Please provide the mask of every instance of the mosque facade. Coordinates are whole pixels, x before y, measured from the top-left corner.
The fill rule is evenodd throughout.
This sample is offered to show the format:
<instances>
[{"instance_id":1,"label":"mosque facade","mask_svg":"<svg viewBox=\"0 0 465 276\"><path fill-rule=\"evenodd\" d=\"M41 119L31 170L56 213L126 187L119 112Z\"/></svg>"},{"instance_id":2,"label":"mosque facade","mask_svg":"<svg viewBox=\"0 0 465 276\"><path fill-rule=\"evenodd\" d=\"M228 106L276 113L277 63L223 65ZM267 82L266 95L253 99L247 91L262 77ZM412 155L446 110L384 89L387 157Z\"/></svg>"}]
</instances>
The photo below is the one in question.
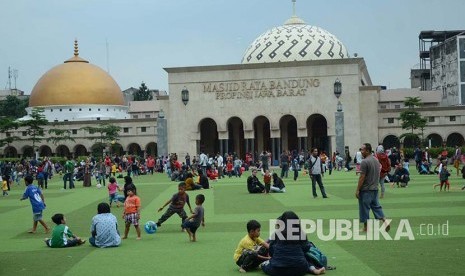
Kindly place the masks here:
<instances>
[{"instance_id":1,"label":"mosque facade","mask_svg":"<svg viewBox=\"0 0 465 276\"><path fill-rule=\"evenodd\" d=\"M169 82L169 95L156 97L153 101L125 103L123 94L117 83L103 70L79 57L76 42L74 56L63 64L51 69L40 78L31 94L29 112L34 108L42 108L52 127L71 130L75 142L65 141L52 145L44 140L38 147L40 155L71 155L80 156L95 152L95 144L82 128L107 122L121 127L120 139L107 145L106 152L121 154L125 153L141 155L150 154L159 156L174 152L183 158L188 152L191 156L204 152L210 154L234 152L243 157L248 153L271 152L276 163L282 150L306 150L315 147L328 152L343 151L355 152L364 142L389 146L400 146L398 138L404 131L398 118L406 97L420 97L425 105L417 110L430 121L423 133L434 146L463 144L465 133L465 112L462 106L444 106L441 91L421 91L417 89L393 90L384 90L381 86L373 84L363 57L351 57L345 45L331 33L319 27L308 25L301 19L294 15L282 25L266 31L255 39L246 50L240 64L165 68ZM3 156L31 156L31 141L19 140L3 148ZM9 134L26 138L23 128Z\"/></svg>"}]
</instances>

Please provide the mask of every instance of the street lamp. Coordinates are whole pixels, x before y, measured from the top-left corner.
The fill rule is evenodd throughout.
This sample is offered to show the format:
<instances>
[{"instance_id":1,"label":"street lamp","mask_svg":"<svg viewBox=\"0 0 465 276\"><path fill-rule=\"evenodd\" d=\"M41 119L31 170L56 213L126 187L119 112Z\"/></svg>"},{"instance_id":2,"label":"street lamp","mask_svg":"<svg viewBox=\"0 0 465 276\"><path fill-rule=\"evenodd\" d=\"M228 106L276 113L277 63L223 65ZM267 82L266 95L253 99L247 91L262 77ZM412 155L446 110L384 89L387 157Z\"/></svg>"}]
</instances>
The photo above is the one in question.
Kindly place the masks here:
<instances>
[{"instance_id":1,"label":"street lamp","mask_svg":"<svg viewBox=\"0 0 465 276\"><path fill-rule=\"evenodd\" d=\"M336 80L334 84L334 94L338 100L342 93L342 85L340 81L338 80L340 79L336 79Z\"/></svg>"},{"instance_id":2,"label":"street lamp","mask_svg":"<svg viewBox=\"0 0 465 276\"><path fill-rule=\"evenodd\" d=\"M345 144L344 133L344 116L343 107L341 101L339 101L339 99L342 93L342 85L338 78L336 79L334 83L334 94L338 100L337 107L335 114L335 124L336 146L336 150L341 156L341 157L345 158L345 153L344 148Z\"/></svg>"},{"instance_id":3,"label":"street lamp","mask_svg":"<svg viewBox=\"0 0 465 276\"><path fill-rule=\"evenodd\" d=\"M183 105L187 105L187 104L189 100L189 92L185 86L181 92L182 100L182 102L185 104Z\"/></svg>"}]
</instances>

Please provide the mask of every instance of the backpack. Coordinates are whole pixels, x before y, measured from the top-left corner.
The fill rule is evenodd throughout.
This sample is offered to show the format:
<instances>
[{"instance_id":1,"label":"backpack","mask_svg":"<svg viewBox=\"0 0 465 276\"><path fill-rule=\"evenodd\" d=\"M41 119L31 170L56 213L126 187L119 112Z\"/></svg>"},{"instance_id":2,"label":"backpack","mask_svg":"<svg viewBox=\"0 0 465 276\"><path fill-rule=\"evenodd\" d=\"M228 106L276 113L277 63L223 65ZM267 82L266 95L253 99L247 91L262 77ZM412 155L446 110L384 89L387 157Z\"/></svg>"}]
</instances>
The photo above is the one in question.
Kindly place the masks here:
<instances>
[{"instance_id":1,"label":"backpack","mask_svg":"<svg viewBox=\"0 0 465 276\"><path fill-rule=\"evenodd\" d=\"M327 262L327 258L314 244L310 242L310 246L309 250L305 253L305 256L307 260L308 261L316 267L318 268L325 267L325 269L328 265Z\"/></svg>"}]
</instances>

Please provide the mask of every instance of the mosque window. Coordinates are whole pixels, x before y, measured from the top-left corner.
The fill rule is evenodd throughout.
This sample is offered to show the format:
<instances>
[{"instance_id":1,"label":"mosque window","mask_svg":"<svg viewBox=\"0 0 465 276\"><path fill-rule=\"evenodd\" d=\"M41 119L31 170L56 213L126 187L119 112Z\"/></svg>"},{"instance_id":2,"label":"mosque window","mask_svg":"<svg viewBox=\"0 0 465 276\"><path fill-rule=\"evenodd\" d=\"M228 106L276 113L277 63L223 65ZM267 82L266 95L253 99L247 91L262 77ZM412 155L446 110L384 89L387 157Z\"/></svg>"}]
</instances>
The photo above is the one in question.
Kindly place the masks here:
<instances>
[{"instance_id":1,"label":"mosque window","mask_svg":"<svg viewBox=\"0 0 465 276\"><path fill-rule=\"evenodd\" d=\"M62 112L62 109L59 109L60 112Z\"/></svg>"},{"instance_id":2,"label":"mosque window","mask_svg":"<svg viewBox=\"0 0 465 276\"><path fill-rule=\"evenodd\" d=\"M106 111L108 112L109 110L107 107Z\"/></svg>"},{"instance_id":3,"label":"mosque window","mask_svg":"<svg viewBox=\"0 0 465 276\"><path fill-rule=\"evenodd\" d=\"M394 122L394 118L388 118L388 122L389 124L393 124Z\"/></svg>"},{"instance_id":4,"label":"mosque window","mask_svg":"<svg viewBox=\"0 0 465 276\"><path fill-rule=\"evenodd\" d=\"M395 105L395 109L400 109L400 105Z\"/></svg>"},{"instance_id":5,"label":"mosque window","mask_svg":"<svg viewBox=\"0 0 465 276\"><path fill-rule=\"evenodd\" d=\"M73 129L72 132L72 134L77 134L77 129Z\"/></svg>"},{"instance_id":6,"label":"mosque window","mask_svg":"<svg viewBox=\"0 0 465 276\"><path fill-rule=\"evenodd\" d=\"M96 120L100 120L100 117L97 117Z\"/></svg>"},{"instance_id":7,"label":"mosque window","mask_svg":"<svg viewBox=\"0 0 465 276\"><path fill-rule=\"evenodd\" d=\"M22 136L27 136L27 132L25 131L23 131L22 134Z\"/></svg>"},{"instance_id":8,"label":"mosque window","mask_svg":"<svg viewBox=\"0 0 465 276\"><path fill-rule=\"evenodd\" d=\"M146 132L146 127L141 127L141 132Z\"/></svg>"},{"instance_id":9,"label":"mosque window","mask_svg":"<svg viewBox=\"0 0 465 276\"><path fill-rule=\"evenodd\" d=\"M456 120L456 116L450 116L450 118L449 118L451 122L455 122Z\"/></svg>"},{"instance_id":10,"label":"mosque window","mask_svg":"<svg viewBox=\"0 0 465 276\"><path fill-rule=\"evenodd\" d=\"M428 119L429 122L435 122L435 117L434 116L430 116Z\"/></svg>"},{"instance_id":11,"label":"mosque window","mask_svg":"<svg viewBox=\"0 0 465 276\"><path fill-rule=\"evenodd\" d=\"M68 122L67 118L66 120L65 118L64 122Z\"/></svg>"},{"instance_id":12,"label":"mosque window","mask_svg":"<svg viewBox=\"0 0 465 276\"><path fill-rule=\"evenodd\" d=\"M51 109L50 112L53 112L53 109Z\"/></svg>"},{"instance_id":13,"label":"mosque window","mask_svg":"<svg viewBox=\"0 0 465 276\"><path fill-rule=\"evenodd\" d=\"M82 108L79 108L79 111L82 111Z\"/></svg>"},{"instance_id":14,"label":"mosque window","mask_svg":"<svg viewBox=\"0 0 465 276\"><path fill-rule=\"evenodd\" d=\"M69 110L70 111L72 111L71 107Z\"/></svg>"},{"instance_id":15,"label":"mosque window","mask_svg":"<svg viewBox=\"0 0 465 276\"><path fill-rule=\"evenodd\" d=\"M465 59L465 38L460 38L459 41L460 59L461 58Z\"/></svg>"},{"instance_id":16,"label":"mosque window","mask_svg":"<svg viewBox=\"0 0 465 276\"><path fill-rule=\"evenodd\" d=\"M129 131L129 128L125 127L124 129L123 127L123 132L126 133L130 132Z\"/></svg>"},{"instance_id":17,"label":"mosque window","mask_svg":"<svg viewBox=\"0 0 465 276\"><path fill-rule=\"evenodd\" d=\"M381 105L380 108L382 109L386 109L386 105Z\"/></svg>"},{"instance_id":18,"label":"mosque window","mask_svg":"<svg viewBox=\"0 0 465 276\"><path fill-rule=\"evenodd\" d=\"M148 114L144 116L146 117L144 118L150 118L150 115Z\"/></svg>"},{"instance_id":19,"label":"mosque window","mask_svg":"<svg viewBox=\"0 0 465 276\"><path fill-rule=\"evenodd\" d=\"M11 137L11 133L7 132L6 135L6 137Z\"/></svg>"},{"instance_id":20,"label":"mosque window","mask_svg":"<svg viewBox=\"0 0 465 276\"><path fill-rule=\"evenodd\" d=\"M465 61L460 61L460 82L465 82Z\"/></svg>"},{"instance_id":21,"label":"mosque window","mask_svg":"<svg viewBox=\"0 0 465 276\"><path fill-rule=\"evenodd\" d=\"M133 115L133 118L136 119L138 118L138 115Z\"/></svg>"},{"instance_id":22,"label":"mosque window","mask_svg":"<svg viewBox=\"0 0 465 276\"><path fill-rule=\"evenodd\" d=\"M89 107L89 111L92 111L91 107L90 109Z\"/></svg>"},{"instance_id":23,"label":"mosque window","mask_svg":"<svg viewBox=\"0 0 465 276\"><path fill-rule=\"evenodd\" d=\"M100 111L100 108L97 110Z\"/></svg>"}]
</instances>

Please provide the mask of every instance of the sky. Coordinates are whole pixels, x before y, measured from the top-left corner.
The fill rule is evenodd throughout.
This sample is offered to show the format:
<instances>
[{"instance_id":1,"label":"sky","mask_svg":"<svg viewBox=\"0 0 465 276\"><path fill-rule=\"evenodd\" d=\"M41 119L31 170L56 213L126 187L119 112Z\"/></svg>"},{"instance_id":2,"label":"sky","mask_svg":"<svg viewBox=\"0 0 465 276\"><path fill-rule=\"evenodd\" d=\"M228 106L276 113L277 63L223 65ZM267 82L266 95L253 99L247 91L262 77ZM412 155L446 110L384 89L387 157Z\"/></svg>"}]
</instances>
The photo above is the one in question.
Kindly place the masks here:
<instances>
[{"instance_id":1,"label":"sky","mask_svg":"<svg viewBox=\"0 0 465 276\"><path fill-rule=\"evenodd\" d=\"M142 81L151 89L168 90L168 75L162 68L230 64L239 64L248 46L260 35L271 28L282 25L292 14L292 0L65 0L0 0L0 89L8 88L8 67L17 70L16 87L29 94L40 77L53 67L73 56L74 38L79 39L79 56L110 73L122 90L132 87L139 87ZM465 0L296 0L296 14L308 24L320 27L335 35L346 47L353 58L355 53L364 58L374 85L386 85L389 89L410 87L410 69L419 67L419 33L423 30L452 30L465 29Z\"/></svg>"}]
</instances>

